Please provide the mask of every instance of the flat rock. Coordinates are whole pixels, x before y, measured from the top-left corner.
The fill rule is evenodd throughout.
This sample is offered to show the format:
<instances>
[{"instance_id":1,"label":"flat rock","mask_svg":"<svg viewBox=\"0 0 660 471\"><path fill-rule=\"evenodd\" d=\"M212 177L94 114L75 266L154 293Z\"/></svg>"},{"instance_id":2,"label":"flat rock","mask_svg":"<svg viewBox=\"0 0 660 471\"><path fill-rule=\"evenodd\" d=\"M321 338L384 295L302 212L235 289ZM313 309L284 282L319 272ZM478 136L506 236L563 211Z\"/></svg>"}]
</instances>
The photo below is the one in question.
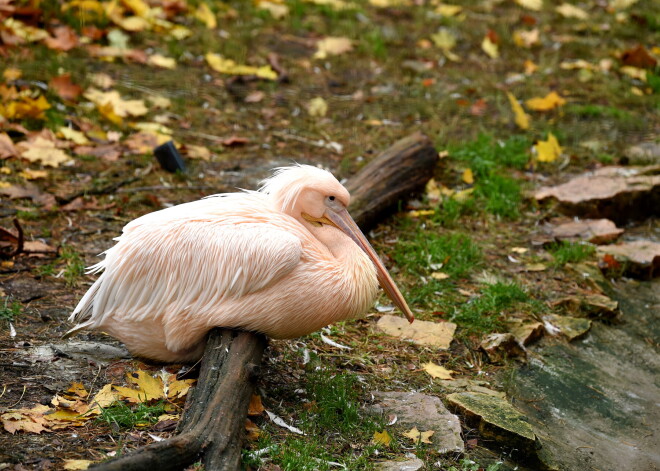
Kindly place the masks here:
<instances>
[{"instance_id":1,"label":"flat rock","mask_svg":"<svg viewBox=\"0 0 660 471\"><path fill-rule=\"evenodd\" d=\"M389 461L383 462L376 464L375 468L380 471L416 471L422 469L424 466L424 461L418 458L414 458L403 461Z\"/></svg>"},{"instance_id":2,"label":"flat rock","mask_svg":"<svg viewBox=\"0 0 660 471\"><path fill-rule=\"evenodd\" d=\"M396 415L397 423L407 428L417 427L418 430L423 431L433 430L435 432L430 439L437 452L442 454L449 453L464 453L464 444L461 438L461 427L458 417L448 411L441 400L437 397L414 392L383 392L377 391L373 393L377 403L371 408L375 413Z\"/></svg>"},{"instance_id":3,"label":"flat rock","mask_svg":"<svg viewBox=\"0 0 660 471\"><path fill-rule=\"evenodd\" d=\"M376 327L381 331L388 335L412 341L414 344L432 346L442 349L448 349L453 338L457 325L450 322L433 322L417 320L410 324L405 318L397 316L384 315L377 322Z\"/></svg>"},{"instance_id":4,"label":"flat rock","mask_svg":"<svg viewBox=\"0 0 660 471\"><path fill-rule=\"evenodd\" d=\"M626 242L616 245L598 246L598 252L601 256L607 254L613 256L616 260L624 265L624 271L631 275L649 279L660 274L660 243L646 240L636 240L638 241Z\"/></svg>"},{"instance_id":5,"label":"flat rock","mask_svg":"<svg viewBox=\"0 0 660 471\"><path fill-rule=\"evenodd\" d=\"M546 228L552 238L557 240L574 241L587 241L594 244L603 244L615 241L625 230L616 227L616 224L608 219L576 219L576 220L565 222L555 225L550 224Z\"/></svg>"},{"instance_id":6,"label":"flat rock","mask_svg":"<svg viewBox=\"0 0 660 471\"><path fill-rule=\"evenodd\" d=\"M656 142L644 142L639 144L628 147L624 152L624 155L630 165L647 165L660 164L660 143Z\"/></svg>"},{"instance_id":7,"label":"flat rock","mask_svg":"<svg viewBox=\"0 0 660 471\"><path fill-rule=\"evenodd\" d=\"M536 436L526 417L517 410L503 398L490 395L471 392L448 394L447 399L451 407L459 411L469 425L478 428L481 436L487 440L492 440L503 446L517 448L526 454L535 455L537 446L536 441Z\"/></svg>"},{"instance_id":8,"label":"flat rock","mask_svg":"<svg viewBox=\"0 0 660 471\"><path fill-rule=\"evenodd\" d=\"M591 327L591 321L588 319L550 314L543 317L544 325L547 332L553 335L561 334L568 338L569 341L579 338L588 332Z\"/></svg>"},{"instance_id":9,"label":"flat rock","mask_svg":"<svg viewBox=\"0 0 660 471\"><path fill-rule=\"evenodd\" d=\"M630 167L611 166L603 168L577 176L563 184L551 187L543 187L537 190L533 197L539 201L550 198L556 199L560 204L560 209L567 214L593 218L607 218L619 223L634 219L641 219L654 215L660 214L660 166Z\"/></svg>"},{"instance_id":10,"label":"flat rock","mask_svg":"<svg viewBox=\"0 0 660 471\"><path fill-rule=\"evenodd\" d=\"M487 355L490 362L493 363L502 363L507 359L526 356L526 352L523 346L518 341L514 335L510 333L494 333L489 335L481 342L480 347Z\"/></svg>"}]
</instances>

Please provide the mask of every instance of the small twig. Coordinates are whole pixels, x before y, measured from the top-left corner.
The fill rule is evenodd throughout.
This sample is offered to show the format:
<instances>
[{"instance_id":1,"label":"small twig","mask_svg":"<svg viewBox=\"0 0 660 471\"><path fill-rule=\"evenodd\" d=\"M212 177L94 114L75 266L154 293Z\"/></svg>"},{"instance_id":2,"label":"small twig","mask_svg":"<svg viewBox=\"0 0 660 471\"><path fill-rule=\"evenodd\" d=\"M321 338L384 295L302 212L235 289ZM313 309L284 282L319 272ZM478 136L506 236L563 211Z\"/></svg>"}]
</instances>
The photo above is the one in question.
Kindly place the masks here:
<instances>
[{"instance_id":1,"label":"small twig","mask_svg":"<svg viewBox=\"0 0 660 471\"><path fill-rule=\"evenodd\" d=\"M14 403L12 405L8 406L8 409L10 409L14 407L16 405L20 403L24 396L27 388L26 387L24 384L22 393L18 400Z\"/></svg>"},{"instance_id":2,"label":"small twig","mask_svg":"<svg viewBox=\"0 0 660 471\"><path fill-rule=\"evenodd\" d=\"M278 75L278 82L282 83L286 83L290 82L290 78L287 71L283 68L279 61L279 56L275 53L272 52L267 55L267 59L271 67Z\"/></svg>"},{"instance_id":3,"label":"small twig","mask_svg":"<svg viewBox=\"0 0 660 471\"><path fill-rule=\"evenodd\" d=\"M113 193L117 191L121 187L132 183L140 179L140 177L133 177L128 179L113 183L100 188L90 188L79 191L72 194L68 196L64 197L57 198L59 204L67 204L79 197L90 195L101 195Z\"/></svg>"}]
</instances>

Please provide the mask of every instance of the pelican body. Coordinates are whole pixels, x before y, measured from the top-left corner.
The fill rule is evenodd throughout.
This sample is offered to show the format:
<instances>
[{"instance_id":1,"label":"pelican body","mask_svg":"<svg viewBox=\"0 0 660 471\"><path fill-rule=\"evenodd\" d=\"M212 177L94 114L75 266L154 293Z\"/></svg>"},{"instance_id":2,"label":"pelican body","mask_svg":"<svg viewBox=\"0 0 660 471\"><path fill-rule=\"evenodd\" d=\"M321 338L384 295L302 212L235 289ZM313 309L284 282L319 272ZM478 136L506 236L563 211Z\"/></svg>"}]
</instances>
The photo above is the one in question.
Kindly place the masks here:
<instances>
[{"instance_id":1,"label":"pelican body","mask_svg":"<svg viewBox=\"0 0 660 471\"><path fill-rule=\"evenodd\" d=\"M90 268L91 273L102 273L73 311L70 320L78 323L67 335L86 329L102 330L122 341L134 355L166 362L184 362L198 360L204 351L206 333L215 326L260 332L274 338L292 338L308 334L332 323L362 315L370 308L376 296L379 283L412 323L413 315L387 271L347 211L350 195L331 173L313 166L297 165L276 170L273 176L263 182L259 190L217 195L147 214L128 223L114 246L105 252L104 260Z\"/></svg>"}]
</instances>

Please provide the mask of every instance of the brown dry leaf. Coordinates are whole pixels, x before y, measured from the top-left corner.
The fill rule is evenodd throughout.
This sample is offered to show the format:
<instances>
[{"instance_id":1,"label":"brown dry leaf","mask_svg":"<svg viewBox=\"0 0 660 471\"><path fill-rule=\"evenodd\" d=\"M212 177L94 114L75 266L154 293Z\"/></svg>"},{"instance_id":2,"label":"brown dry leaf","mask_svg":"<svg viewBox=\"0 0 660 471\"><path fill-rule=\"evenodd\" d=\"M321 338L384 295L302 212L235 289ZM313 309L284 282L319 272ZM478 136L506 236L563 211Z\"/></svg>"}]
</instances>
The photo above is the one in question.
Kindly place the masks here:
<instances>
[{"instance_id":1,"label":"brown dry leaf","mask_svg":"<svg viewBox=\"0 0 660 471\"><path fill-rule=\"evenodd\" d=\"M56 27L53 31L53 37L48 37L43 41L47 47L58 51L68 51L78 45L78 38L75 31L70 27L66 25Z\"/></svg>"},{"instance_id":2,"label":"brown dry leaf","mask_svg":"<svg viewBox=\"0 0 660 471\"><path fill-rule=\"evenodd\" d=\"M425 371L432 377L436 379L438 378L444 380L448 380L453 379L451 375L455 373L453 370L448 370L442 366L436 364L432 362L428 362L422 366Z\"/></svg>"},{"instance_id":3,"label":"brown dry leaf","mask_svg":"<svg viewBox=\"0 0 660 471\"><path fill-rule=\"evenodd\" d=\"M59 76L54 77L50 80L49 85L55 92L61 98L66 101L76 101L82 92L82 87L72 82L70 74L66 73Z\"/></svg>"},{"instance_id":4,"label":"brown dry leaf","mask_svg":"<svg viewBox=\"0 0 660 471\"><path fill-rule=\"evenodd\" d=\"M128 137L123 143L133 154L145 154L151 152L154 148L158 146L158 137L150 133L143 132L139 132Z\"/></svg>"},{"instance_id":5,"label":"brown dry leaf","mask_svg":"<svg viewBox=\"0 0 660 471\"><path fill-rule=\"evenodd\" d=\"M317 42L317 50L312 57L315 59L325 59L330 55L340 55L352 51L353 47L352 41L348 38L344 37L327 37Z\"/></svg>"},{"instance_id":6,"label":"brown dry leaf","mask_svg":"<svg viewBox=\"0 0 660 471\"><path fill-rule=\"evenodd\" d=\"M250 401L248 408L248 415L253 416L260 415L264 412L265 408L263 406L260 396L252 395Z\"/></svg>"},{"instance_id":7,"label":"brown dry leaf","mask_svg":"<svg viewBox=\"0 0 660 471\"><path fill-rule=\"evenodd\" d=\"M453 323L449 322L433 322L417 320L411 325L406 319L398 316L383 315L377 323L377 328L389 335L407 340L412 340L415 344L435 346L440 349L448 349L452 339L457 326Z\"/></svg>"},{"instance_id":8,"label":"brown dry leaf","mask_svg":"<svg viewBox=\"0 0 660 471\"><path fill-rule=\"evenodd\" d=\"M515 122L521 130L527 130L529 127L529 115L527 115L513 94L509 92L506 92L515 117Z\"/></svg>"},{"instance_id":9,"label":"brown dry leaf","mask_svg":"<svg viewBox=\"0 0 660 471\"><path fill-rule=\"evenodd\" d=\"M226 147L230 147L241 146L246 144L249 143L249 139L247 138L236 136L229 136L231 137L225 139L221 141L221 144Z\"/></svg>"},{"instance_id":10,"label":"brown dry leaf","mask_svg":"<svg viewBox=\"0 0 660 471\"><path fill-rule=\"evenodd\" d=\"M411 439L417 443L422 442L420 443L432 444L430 437L436 432L432 430L421 432L415 427L410 430L404 433L402 435Z\"/></svg>"},{"instance_id":11,"label":"brown dry leaf","mask_svg":"<svg viewBox=\"0 0 660 471\"><path fill-rule=\"evenodd\" d=\"M36 254L33 256L39 256L39 254L56 254L58 249L47 244L37 240L37 241L24 241L23 252L30 254Z\"/></svg>"},{"instance_id":12,"label":"brown dry leaf","mask_svg":"<svg viewBox=\"0 0 660 471\"><path fill-rule=\"evenodd\" d=\"M65 163L71 160L69 156L64 151L56 148L55 143L40 136L29 142L22 142L17 145L17 147L20 151L20 157L32 162L40 162L44 165L56 168L61 164Z\"/></svg>"},{"instance_id":13,"label":"brown dry leaf","mask_svg":"<svg viewBox=\"0 0 660 471\"><path fill-rule=\"evenodd\" d=\"M247 439L250 441L255 441L260 437L261 433L261 431L257 425L249 419L246 418L245 425L245 429L247 433Z\"/></svg>"},{"instance_id":14,"label":"brown dry leaf","mask_svg":"<svg viewBox=\"0 0 660 471\"><path fill-rule=\"evenodd\" d=\"M7 195L11 199L29 198L36 203L46 208L50 208L54 206L56 202L55 198L52 194L41 191L35 184L29 182L24 185L11 185L7 187L0 187L0 194Z\"/></svg>"},{"instance_id":15,"label":"brown dry leaf","mask_svg":"<svg viewBox=\"0 0 660 471\"><path fill-rule=\"evenodd\" d=\"M115 143L116 144L109 144L97 146L76 146L73 150L76 155L94 156L110 162L117 161L121 155L121 146Z\"/></svg>"},{"instance_id":16,"label":"brown dry leaf","mask_svg":"<svg viewBox=\"0 0 660 471\"><path fill-rule=\"evenodd\" d=\"M524 72L526 75L530 75L534 73L538 68L538 64L537 66L533 61L529 60L525 60L524 65Z\"/></svg>"},{"instance_id":17,"label":"brown dry leaf","mask_svg":"<svg viewBox=\"0 0 660 471\"><path fill-rule=\"evenodd\" d=\"M546 141L538 141L535 147L537 153L536 160L539 162L547 162L547 163L555 161L562 153L562 149L557 139L552 133L548 133L548 137Z\"/></svg>"},{"instance_id":18,"label":"brown dry leaf","mask_svg":"<svg viewBox=\"0 0 660 471\"><path fill-rule=\"evenodd\" d=\"M5 159L11 157L15 157L19 154L11 139L6 133L0 131L0 159Z\"/></svg>"},{"instance_id":19,"label":"brown dry leaf","mask_svg":"<svg viewBox=\"0 0 660 471\"><path fill-rule=\"evenodd\" d=\"M558 107L563 106L567 101L559 95L554 91L543 97L536 97L529 99L525 102L526 107L532 110L539 111L548 111Z\"/></svg>"},{"instance_id":20,"label":"brown dry leaf","mask_svg":"<svg viewBox=\"0 0 660 471\"><path fill-rule=\"evenodd\" d=\"M621 60L624 65L645 69L653 69L657 64L657 60L652 56L649 53L643 45L640 44L635 47L624 51L621 56Z\"/></svg>"},{"instance_id":21,"label":"brown dry leaf","mask_svg":"<svg viewBox=\"0 0 660 471\"><path fill-rule=\"evenodd\" d=\"M381 432L374 432L372 441L374 442L372 443L383 445L389 447L391 443L392 439L391 435L386 431L388 430L384 430Z\"/></svg>"},{"instance_id":22,"label":"brown dry leaf","mask_svg":"<svg viewBox=\"0 0 660 471\"><path fill-rule=\"evenodd\" d=\"M18 431L22 431L38 434L47 429L44 414L51 408L40 404L31 409L24 409L10 410L0 415L0 419L6 431L13 434Z\"/></svg>"},{"instance_id":23,"label":"brown dry leaf","mask_svg":"<svg viewBox=\"0 0 660 471\"><path fill-rule=\"evenodd\" d=\"M214 70L220 73L231 75L253 75L260 78L270 80L277 80L277 73L269 66L256 67L252 66L238 64L234 61L230 59L226 59L219 55L210 52L205 55L205 58L209 66Z\"/></svg>"}]
</instances>

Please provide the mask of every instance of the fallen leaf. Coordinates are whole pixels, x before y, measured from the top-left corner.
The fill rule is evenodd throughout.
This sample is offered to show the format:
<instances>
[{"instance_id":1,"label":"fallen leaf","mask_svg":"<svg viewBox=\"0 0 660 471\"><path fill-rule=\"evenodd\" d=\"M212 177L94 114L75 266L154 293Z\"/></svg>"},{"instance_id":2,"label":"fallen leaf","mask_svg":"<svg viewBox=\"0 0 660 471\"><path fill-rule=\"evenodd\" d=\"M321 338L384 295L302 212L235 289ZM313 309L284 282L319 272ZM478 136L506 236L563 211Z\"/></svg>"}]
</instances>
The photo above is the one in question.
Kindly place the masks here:
<instances>
[{"instance_id":1,"label":"fallen leaf","mask_svg":"<svg viewBox=\"0 0 660 471\"><path fill-rule=\"evenodd\" d=\"M34 180L48 177L48 172L45 170L34 170L27 168L23 170L17 175L27 180Z\"/></svg>"},{"instance_id":2,"label":"fallen leaf","mask_svg":"<svg viewBox=\"0 0 660 471\"><path fill-rule=\"evenodd\" d=\"M490 36L486 35L483 40L481 44L482 49L490 58L495 59L499 57L499 53L498 46L495 42L493 42Z\"/></svg>"},{"instance_id":3,"label":"fallen leaf","mask_svg":"<svg viewBox=\"0 0 660 471\"><path fill-rule=\"evenodd\" d=\"M72 82L70 74L66 73L52 78L49 83L49 87L53 89L57 95L64 100L71 101L76 101L82 92L82 87Z\"/></svg>"},{"instance_id":4,"label":"fallen leaf","mask_svg":"<svg viewBox=\"0 0 660 471\"><path fill-rule=\"evenodd\" d=\"M447 274L443 272L434 272L430 275L433 279L440 280L444 280L450 278L450 275Z\"/></svg>"},{"instance_id":5,"label":"fallen leaf","mask_svg":"<svg viewBox=\"0 0 660 471\"><path fill-rule=\"evenodd\" d=\"M177 64L175 59L158 54L150 55L147 61L147 64L162 68L171 70L176 69Z\"/></svg>"},{"instance_id":6,"label":"fallen leaf","mask_svg":"<svg viewBox=\"0 0 660 471\"><path fill-rule=\"evenodd\" d=\"M0 131L0 159L5 159L10 157L14 157L18 155L18 152L11 139L6 133Z\"/></svg>"},{"instance_id":7,"label":"fallen leaf","mask_svg":"<svg viewBox=\"0 0 660 471\"><path fill-rule=\"evenodd\" d=\"M383 445L389 447L391 443L392 439L391 435L386 431L388 430L384 430L381 432L374 432L373 437L373 443Z\"/></svg>"},{"instance_id":8,"label":"fallen leaf","mask_svg":"<svg viewBox=\"0 0 660 471\"><path fill-rule=\"evenodd\" d=\"M245 429L247 433L247 438L249 441L253 441L257 440L260 436L261 435L261 431L257 425L249 419L246 419L245 424Z\"/></svg>"},{"instance_id":9,"label":"fallen leaf","mask_svg":"<svg viewBox=\"0 0 660 471\"><path fill-rule=\"evenodd\" d=\"M28 198L43 207L50 208L54 206L56 202L55 197L49 193L43 192L34 184L29 182L24 185L12 185L5 187L0 187L0 193L5 195L12 199Z\"/></svg>"},{"instance_id":10,"label":"fallen leaf","mask_svg":"<svg viewBox=\"0 0 660 471\"><path fill-rule=\"evenodd\" d=\"M89 77L92 83L98 87L105 90L113 87L115 83L113 79L108 74L102 73L97 73L95 74L91 74Z\"/></svg>"},{"instance_id":11,"label":"fallen leaf","mask_svg":"<svg viewBox=\"0 0 660 471\"><path fill-rule=\"evenodd\" d=\"M85 134L72 128L68 127L60 127L58 132L64 139L69 140L75 143L80 145L89 143L89 141L85 135Z\"/></svg>"},{"instance_id":12,"label":"fallen leaf","mask_svg":"<svg viewBox=\"0 0 660 471\"><path fill-rule=\"evenodd\" d=\"M542 8L543 4L543 0L516 0L516 3L521 6L528 9L535 11L540 11Z\"/></svg>"},{"instance_id":13,"label":"fallen leaf","mask_svg":"<svg viewBox=\"0 0 660 471\"><path fill-rule=\"evenodd\" d=\"M411 439L417 443L422 442L420 443L432 444L430 437L436 432L432 430L421 432L415 427L410 430L404 433L402 435Z\"/></svg>"},{"instance_id":14,"label":"fallen leaf","mask_svg":"<svg viewBox=\"0 0 660 471\"><path fill-rule=\"evenodd\" d=\"M533 61L529 60L525 60L524 65L524 72L526 75L530 75L534 73L538 68L538 67Z\"/></svg>"},{"instance_id":15,"label":"fallen leaf","mask_svg":"<svg viewBox=\"0 0 660 471\"><path fill-rule=\"evenodd\" d=\"M509 92L506 92L512 109L514 113L515 118L515 122L521 130L527 130L529 127L529 115L526 114L522 107L518 102L514 95Z\"/></svg>"},{"instance_id":16,"label":"fallen leaf","mask_svg":"<svg viewBox=\"0 0 660 471\"><path fill-rule=\"evenodd\" d=\"M176 380L169 383L168 388L168 392L167 397L171 400L179 399L187 395L188 392L196 380L192 379L185 380Z\"/></svg>"},{"instance_id":17,"label":"fallen leaf","mask_svg":"<svg viewBox=\"0 0 660 471\"><path fill-rule=\"evenodd\" d=\"M246 144L249 143L249 139L247 138L235 136L231 136L231 137L225 139L221 141L221 144L226 147L230 147L241 146Z\"/></svg>"},{"instance_id":18,"label":"fallen leaf","mask_svg":"<svg viewBox=\"0 0 660 471\"><path fill-rule=\"evenodd\" d=\"M638 0L610 0L609 5L612 9L617 10L621 10L629 8L629 7L638 2Z\"/></svg>"},{"instance_id":19,"label":"fallen leaf","mask_svg":"<svg viewBox=\"0 0 660 471\"><path fill-rule=\"evenodd\" d=\"M21 151L20 157L32 162L40 162L44 165L52 167L56 167L71 160L69 156L65 152L60 149L57 149L54 142L43 138L39 136L34 141L26 142L22 142L17 145L17 148Z\"/></svg>"},{"instance_id":20,"label":"fallen leaf","mask_svg":"<svg viewBox=\"0 0 660 471\"><path fill-rule=\"evenodd\" d=\"M331 55L338 55L349 52L354 48L352 42L349 38L343 37L327 37L317 42L317 50L312 57L315 59L324 59Z\"/></svg>"},{"instance_id":21,"label":"fallen leaf","mask_svg":"<svg viewBox=\"0 0 660 471\"><path fill-rule=\"evenodd\" d=\"M201 21L208 29L215 29L217 26L217 19L215 15L206 3L202 1L194 13L194 17Z\"/></svg>"},{"instance_id":22,"label":"fallen leaf","mask_svg":"<svg viewBox=\"0 0 660 471\"><path fill-rule=\"evenodd\" d=\"M523 30L518 30L514 31L513 36L514 43L519 47L528 48L528 49L535 45L539 43L539 28L534 29L529 31Z\"/></svg>"},{"instance_id":23,"label":"fallen leaf","mask_svg":"<svg viewBox=\"0 0 660 471\"><path fill-rule=\"evenodd\" d=\"M585 20L589 18L587 12L580 8L568 3L563 3L554 9L565 18L574 18L582 20Z\"/></svg>"},{"instance_id":24,"label":"fallen leaf","mask_svg":"<svg viewBox=\"0 0 660 471\"><path fill-rule=\"evenodd\" d=\"M657 64L657 60L652 56L649 53L643 45L640 44L635 47L624 51L621 56L621 60L624 65L644 69L654 69Z\"/></svg>"},{"instance_id":25,"label":"fallen leaf","mask_svg":"<svg viewBox=\"0 0 660 471\"><path fill-rule=\"evenodd\" d=\"M289 9L288 5L280 2L264 0L257 0L257 6L258 8L269 12L273 18L278 20L286 17L289 13Z\"/></svg>"},{"instance_id":26,"label":"fallen leaf","mask_svg":"<svg viewBox=\"0 0 660 471\"><path fill-rule=\"evenodd\" d=\"M455 34L447 28L440 28L436 33L431 35L431 39L435 45L435 46L439 48L448 59L456 62L460 60L460 57L455 54L451 51L455 46L457 41Z\"/></svg>"},{"instance_id":27,"label":"fallen leaf","mask_svg":"<svg viewBox=\"0 0 660 471\"><path fill-rule=\"evenodd\" d=\"M127 374L127 380L139 388L139 391L146 394L146 400L159 399L165 397L162 379L151 376L148 372L142 370L138 370L134 372Z\"/></svg>"},{"instance_id":28,"label":"fallen leaf","mask_svg":"<svg viewBox=\"0 0 660 471\"><path fill-rule=\"evenodd\" d=\"M463 171L463 172L461 177L462 181L468 184L473 184L474 182L474 178L472 170L468 168Z\"/></svg>"},{"instance_id":29,"label":"fallen leaf","mask_svg":"<svg viewBox=\"0 0 660 471\"><path fill-rule=\"evenodd\" d=\"M89 460L76 459L72 460L73 459L67 459L69 460L64 460L63 465L63 469L69 471L75 471L84 470L88 469L90 465L94 463L93 461Z\"/></svg>"},{"instance_id":30,"label":"fallen leaf","mask_svg":"<svg viewBox=\"0 0 660 471\"><path fill-rule=\"evenodd\" d=\"M35 99L25 96L21 97L20 100L9 101L8 103L4 104L0 103L0 116L4 116L9 119L19 120L24 118L45 119L44 112L52 107L43 95L41 95Z\"/></svg>"},{"instance_id":31,"label":"fallen leaf","mask_svg":"<svg viewBox=\"0 0 660 471\"><path fill-rule=\"evenodd\" d=\"M45 38L44 43L48 48L60 51L68 51L78 45L78 38L75 31L69 26L64 25L56 27L53 31L53 37L49 37Z\"/></svg>"},{"instance_id":32,"label":"fallen leaf","mask_svg":"<svg viewBox=\"0 0 660 471\"><path fill-rule=\"evenodd\" d=\"M211 153L209 149L203 146L191 145L185 145L185 153L189 158L194 159L198 159L206 161L210 161Z\"/></svg>"},{"instance_id":33,"label":"fallen leaf","mask_svg":"<svg viewBox=\"0 0 660 471\"><path fill-rule=\"evenodd\" d=\"M447 17L451 17L455 16L462 11L463 7L456 5L445 4L443 3L436 7L435 12L443 16Z\"/></svg>"},{"instance_id":34,"label":"fallen leaf","mask_svg":"<svg viewBox=\"0 0 660 471\"><path fill-rule=\"evenodd\" d=\"M100 414L101 408L105 408L111 405L119 399L119 396L114 392L112 390L113 384L106 384L99 391L92 399L89 403L91 407L89 413L93 413Z\"/></svg>"},{"instance_id":35,"label":"fallen leaf","mask_svg":"<svg viewBox=\"0 0 660 471\"><path fill-rule=\"evenodd\" d=\"M634 79L641 80L639 81L646 82L647 80L647 75L646 70L641 68L630 66L624 66L620 67L619 71L624 74Z\"/></svg>"},{"instance_id":36,"label":"fallen leaf","mask_svg":"<svg viewBox=\"0 0 660 471\"><path fill-rule=\"evenodd\" d=\"M548 111L558 107L563 106L567 101L559 95L554 91L553 91L544 97L536 97L529 99L525 102L526 107L532 110L539 111Z\"/></svg>"},{"instance_id":37,"label":"fallen leaf","mask_svg":"<svg viewBox=\"0 0 660 471\"><path fill-rule=\"evenodd\" d=\"M328 105L326 101L321 97L315 97L309 101L308 108L308 112L310 116L317 117L321 117L325 116L328 110Z\"/></svg>"},{"instance_id":38,"label":"fallen leaf","mask_svg":"<svg viewBox=\"0 0 660 471\"><path fill-rule=\"evenodd\" d=\"M546 141L542 141L540 140L536 143L537 161L542 162L552 162L556 160L562 153L562 149L557 139L552 133L548 133L548 137Z\"/></svg>"},{"instance_id":39,"label":"fallen leaf","mask_svg":"<svg viewBox=\"0 0 660 471\"><path fill-rule=\"evenodd\" d=\"M423 365L422 365L424 370L432 377L435 379L449 380L452 379L452 375L455 371L448 370L442 366L436 364L432 362L429 362Z\"/></svg>"},{"instance_id":40,"label":"fallen leaf","mask_svg":"<svg viewBox=\"0 0 660 471\"><path fill-rule=\"evenodd\" d=\"M143 116L149 112L143 100L124 100L120 95L118 91L114 90L104 92L92 87L91 87L84 92L84 97L95 104L100 112L102 107L110 107L107 111L111 111L119 117L124 118L129 116L136 117Z\"/></svg>"},{"instance_id":41,"label":"fallen leaf","mask_svg":"<svg viewBox=\"0 0 660 471\"><path fill-rule=\"evenodd\" d=\"M277 74L269 65L258 67L241 65L230 59L226 59L217 54L208 52L205 56L205 58L209 66L214 70L220 73L231 75L253 75L257 77L269 80L277 80Z\"/></svg>"},{"instance_id":42,"label":"fallen leaf","mask_svg":"<svg viewBox=\"0 0 660 471\"><path fill-rule=\"evenodd\" d=\"M71 386L66 392L71 393L81 398L86 398L89 394L82 383L77 382L73 382Z\"/></svg>"},{"instance_id":43,"label":"fallen leaf","mask_svg":"<svg viewBox=\"0 0 660 471\"><path fill-rule=\"evenodd\" d=\"M22 71L20 69L13 67L9 67L4 70L2 75L4 79L8 82L14 81L19 79L22 75Z\"/></svg>"},{"instance_id":44,"label":"fallen leaf","mask_svg":"<svg viewBox=\"0 0 660 471\"><path fill-rule=\"evenodd\" d=\"M378 329L388 335L406 340L411 340L414 344L434 346L439 349L448 349L452 341L457 325L450 322L435 322L416 320L413 324L409 324L407 320L401 317L388 315L384 315L378 321L376 325Z\"/></svg>"}]
</instances>

